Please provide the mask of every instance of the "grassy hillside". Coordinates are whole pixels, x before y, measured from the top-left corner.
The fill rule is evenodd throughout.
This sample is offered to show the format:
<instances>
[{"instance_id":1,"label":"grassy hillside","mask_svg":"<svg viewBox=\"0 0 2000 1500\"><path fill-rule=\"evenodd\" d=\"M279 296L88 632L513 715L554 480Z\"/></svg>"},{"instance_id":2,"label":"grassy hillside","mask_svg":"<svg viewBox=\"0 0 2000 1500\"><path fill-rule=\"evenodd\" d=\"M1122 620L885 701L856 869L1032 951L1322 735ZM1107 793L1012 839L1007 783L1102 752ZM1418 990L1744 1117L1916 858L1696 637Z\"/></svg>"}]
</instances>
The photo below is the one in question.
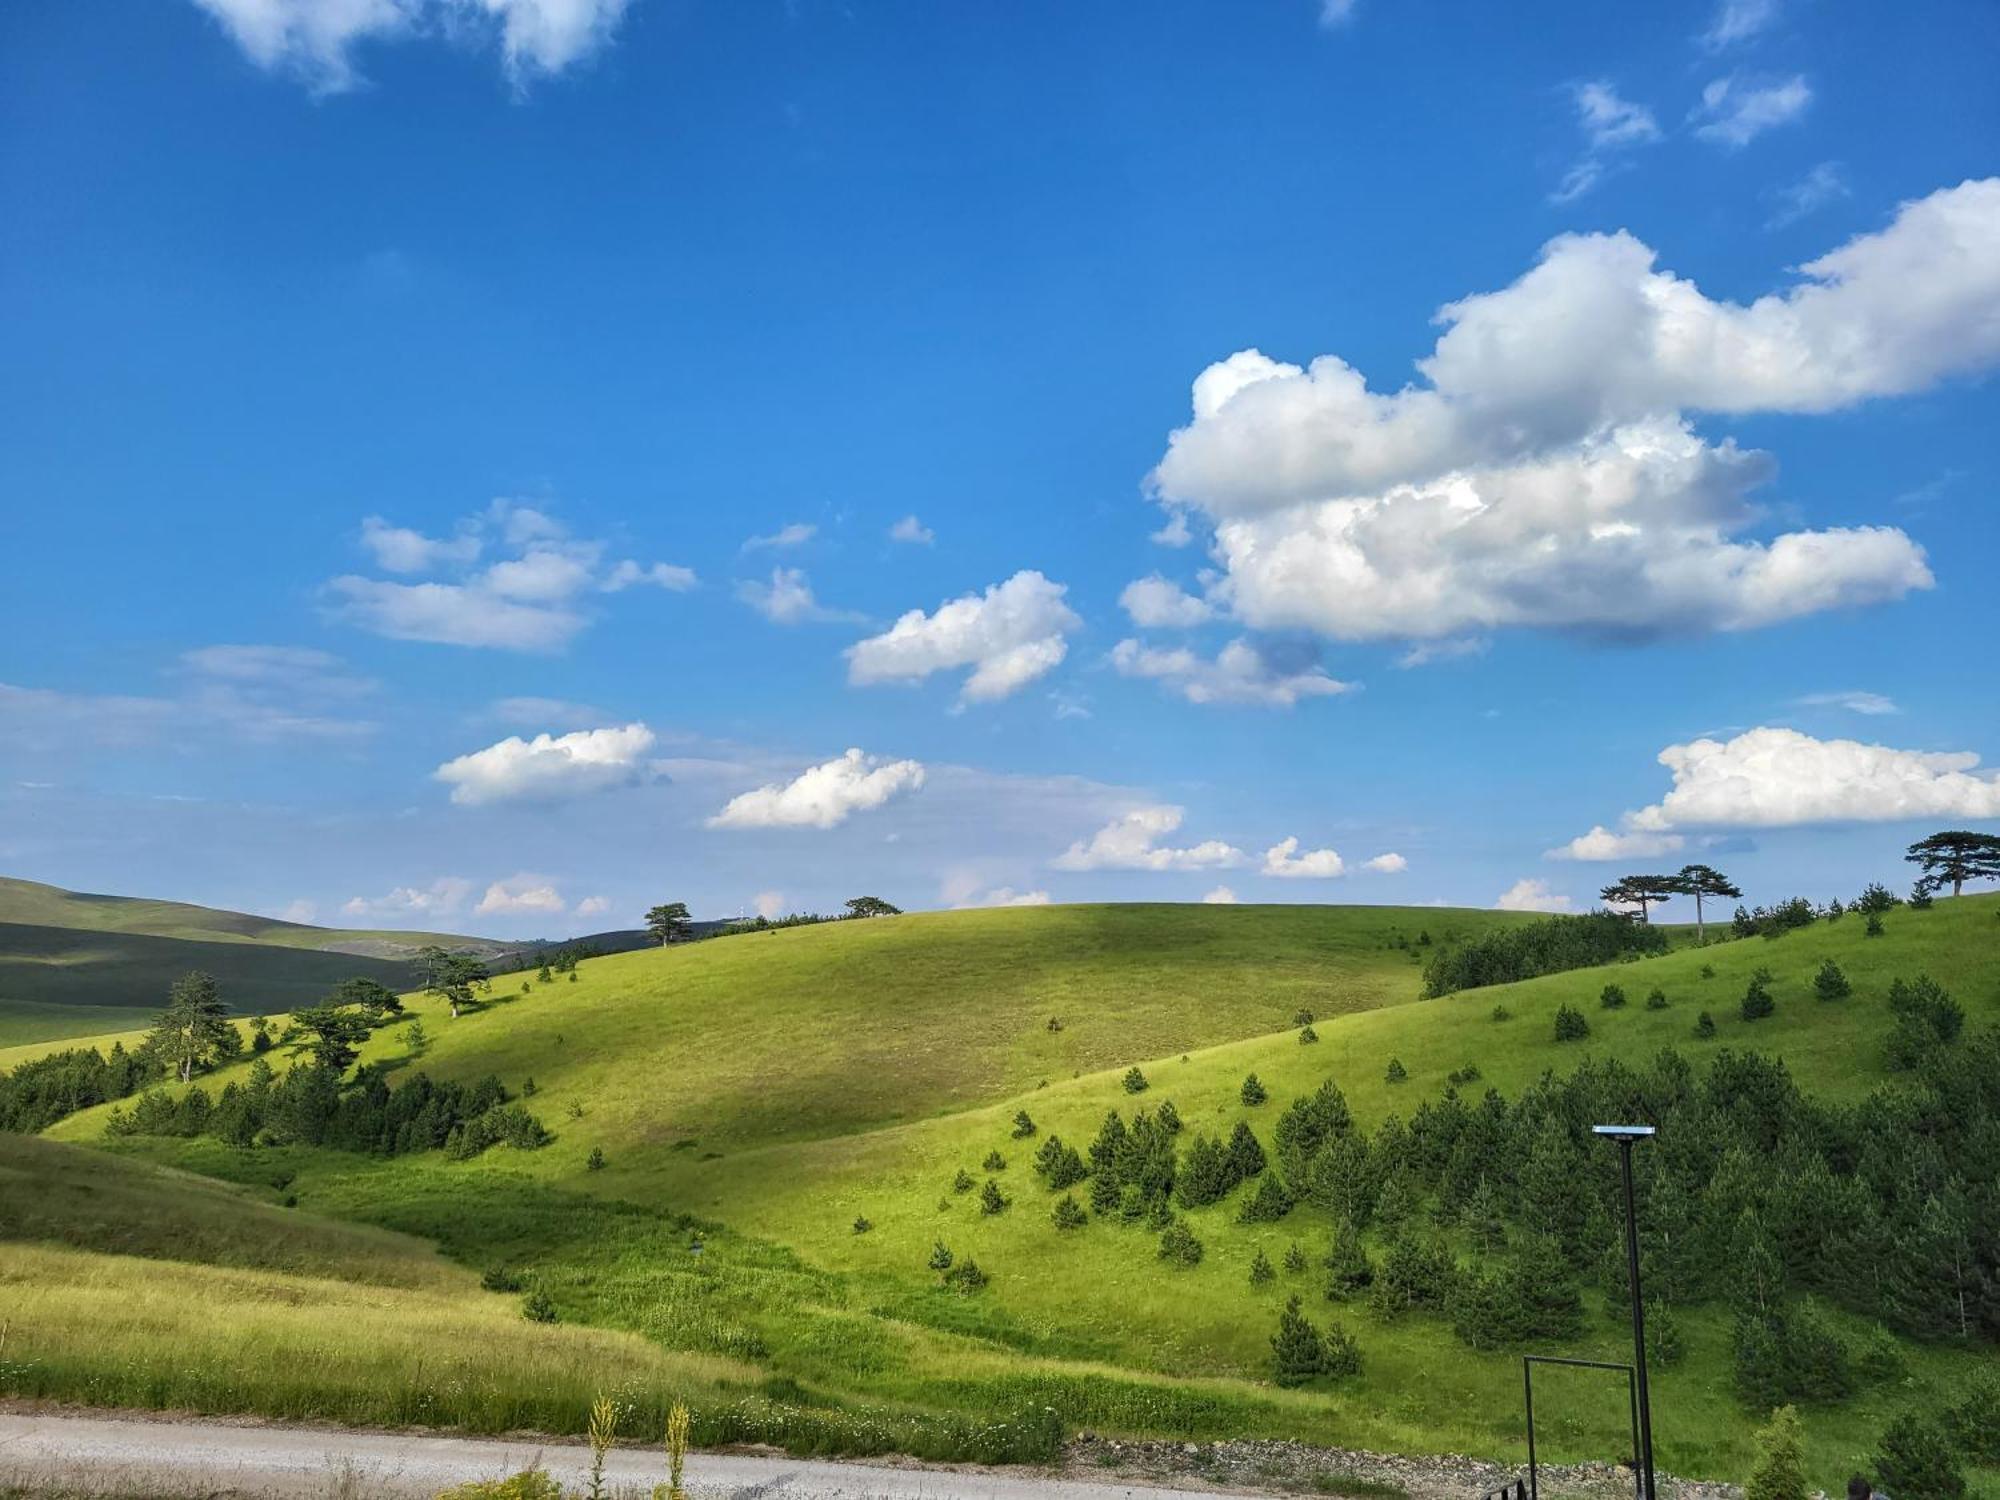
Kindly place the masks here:
<instances>
[{"instance_id":1,"label":"grassy hillside","mask_svg":"<svg viewBox=\"0 0 2000 1500\"><path fill-rule=\"evenodd\" d=\"M1318 1301L1318 1268L1253 1288L1247 1270L1260 1248L1276 1263L1295 1241L1317 1262L1333 1226L1307 1207L1275 1225L1238 1225L1240 1196L1185 1215L1208 1249L1193 1269L1163 1269L1153 1233L1100 1220L1061 1235L1011 1125L1017 1110L1082 1147L1107 1111L1173 1101L1191 1133L1249 1120L1265 1142L1284 1103L1336 1078L1364 1125L1411 1112L1468 1063L1508 1095L1592 1056L1642 1061L1671 1044L1696 1062L1725 1046L1781 1054L1799 1082L1821 1096L1856 1097L1880 1080L1888 982L1927 970L1955 993L1974 1028L2000 1019L2000 899L1982 896L1889 915L1886 935L1866 939L1859 919L1418 1003L1415 935L1471 933L1489 914L1314 908L1079 908L951 914L795 930L586 962L577 982L534 987L453 1022L418 1002L433 1043L419 1066L436 1076L537 1081L531 1106L558 1134L542 1151L374 1160L294 1148L243 1153L209 1141L128 1141L127 1148L249 1181L282 1167L310 1208L427 1235L472 1265L501 1255L542 1275L566 1316L632 1329L672 1348L748 1357L809 1393L980 1412L1041 1400L1082 1426L1203 1436L1266 1432L1374 1448L1520 1454L1517 1356L1469 1351L1437 1317L1379 1318L1367 1308ZM1683 1316L1689 1358L1657 1381L1662 1461L1682 1472L1741 1478L1752 1421L1729 1394L1728 1313L1706 1306ZM1912 1346L1903 1378L1807 1415L1814 1481L1831 1485L1861 1461L1887 1415L1913 1399L1947 1405L1981 1356ZM1362 1380L1285 1393L1266 1384L1269 1334L1284 1296L1295 1289L1353 1331L1366 1355ZM1550 1400L1544 1440L1558 1457L1618 1452L1619 1400L1574 1382ZM661 1209L719 1221L708 1279L690 1278L653 1226ZM942 1292L925 1262L939 1238L993 1277L976 1298ZM1619 1358L1624 1327L1591 1288L1584 1331L1567 1351ZM1746 1024L1735 1007L1754 969L1772 970L1777 1014ZM1013 1204L990 1217L951 1185L959 1169L998 1181ZM1829 956L1847 971L1856 993L1837 1005L1811 999L1810 978ZM1557 1044L1551 1020L1565 1002L1589 1016L1588 1041ZM101 1111L59 1125L55 1134L89 1140L104 1123ZM1303 1047L1289 1024L1298 1008L1314 1010L1319 1043ZM1601 1011L1597 993L1613 979L1632 995L1626 1009ZM1255 1070L1271 1102L1246 1110L1238 1088ZM1136 1062L1152 1086L1130 1097L1120 1078ZM371 1044L388 1061L407 1051L395 1031ZM1698 1041L1693 1021L1706 1008L1719 1035ZM1656 985L1669 1007L1643 1008Z\"/></svg>"},{"instance_id":2,"label":"grassy hillside","mask_svg":"<svg viewBox=\"0 0 2000 1500\"><path fill-rule=\"evenodd\" d=\"M240 1411L369 1423L443 1422L476 1430L576 1430L597 1391L628 1391L656 1416L661 1392L677 1390L714 1401L727 1384L754 1380L754 1369L722 1358L670 1355L633 1335L525 1321L517 1297L484 1291L473 1274L441 1260L430 1247L397 1234L310 1217L203 1180L50 1143L0 1135L0 1281L6 1309L0 1388L13 1395L219 1413Z\"/></svg>"}]
</instances>

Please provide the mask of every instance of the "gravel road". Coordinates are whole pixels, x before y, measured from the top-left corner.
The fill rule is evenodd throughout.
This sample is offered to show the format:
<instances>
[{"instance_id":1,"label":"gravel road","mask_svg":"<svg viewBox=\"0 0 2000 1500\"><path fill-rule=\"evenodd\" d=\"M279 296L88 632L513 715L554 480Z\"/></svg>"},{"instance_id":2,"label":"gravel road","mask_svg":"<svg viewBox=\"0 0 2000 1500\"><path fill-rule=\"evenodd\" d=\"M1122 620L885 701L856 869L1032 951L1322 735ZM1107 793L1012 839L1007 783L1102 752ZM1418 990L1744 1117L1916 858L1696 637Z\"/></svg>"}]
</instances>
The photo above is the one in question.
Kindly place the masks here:
<instances>
[{"instance_id":1,"label":"gravel road","mask_svg":"<svg viewBox=\"0 0 2000 1500\"><path fill-rule=\"evenodd\" d=\"M589 1475L589 1449L568 1443L172 1420L13 1411L0 1413L0 1485L165 1500L169 1497L254 1497L258 1500L425 1500L453 1484L540 1466L567 1487L578 1490ZM695 1453L686 1460L686 1489L698 1499L781 1497L787 1500L1114 1500L1169 1494L1173 1500L1201 1500L1206 1491L1151 1491L1135 1485L1040 1478L1032 1472L955 1471L797 1460L777 1456ZM607 1488L617 1496L645 1496L666 1477L663 1452L614 1449L606 1463Z\"/></svg>"}]
</instances>

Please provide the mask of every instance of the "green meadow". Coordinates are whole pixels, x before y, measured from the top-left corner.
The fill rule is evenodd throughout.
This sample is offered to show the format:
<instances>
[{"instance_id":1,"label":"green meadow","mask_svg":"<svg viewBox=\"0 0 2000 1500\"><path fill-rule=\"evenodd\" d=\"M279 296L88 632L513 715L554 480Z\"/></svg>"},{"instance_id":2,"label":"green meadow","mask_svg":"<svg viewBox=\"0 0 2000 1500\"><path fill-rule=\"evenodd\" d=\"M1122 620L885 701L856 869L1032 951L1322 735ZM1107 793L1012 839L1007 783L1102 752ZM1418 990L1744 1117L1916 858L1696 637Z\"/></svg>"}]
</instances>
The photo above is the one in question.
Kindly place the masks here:
<instances>
[{"instance_id":1,"label":"green meadow","mask_svg":"<svg viewBox=\"0 0 2000 1500\"><path fill-rule=\"evenodd\" d=\"M1671 1047L1697 1069L1726 1049L1778 1057L1810 1096L1854 1103L1883 1081L1891 982L1928 973L1964 1007L1967 1033L2000 1022L2000 897L1973 897L1891 912L1873 939L1858 916L1766 938L1674 945L1660 956L1422 1001L1421 964L1431 950L1521 917L1471 911L1332 907L1084 906L937 914L789 929L585 961L576 979L507 975L482 1006L454 1020L426 996L408 1001L429 1040L415 1057L404 1026L377 1032L364 1058L462 1083L495 1073L556 1135L538 1151L498 1147L463 1162L437 1152L383 1159L301 1147L234 1148L214 1139L106 1135L107 1108L53 1126L54 1139L116 1148L109 1162L163 1183L232 1211L366 1225L436 1244L462 1279L483 1271L547 1296L565 1331L600 1330L674 1362L659 1378L711 1410L744 1399L895 1424L898 1445L946 1454L970 1424L1030 1407L1052 1407L1068 1427L1191 1438L1266 1435L1378 1450L1522 1456L1519 1349L1472 1350L1435 1314L1390 1315L1320 1297L1333 1221L1308 1204L1273 1223L1237 1222L1249 1186L1182 1216L1206 1250L1196 1266L1163 1263L1156 1232L1102 1215L1063 1233L1030 1160L1049 1133L1086 1147L1106 1114L1175 1105L1187 1139L1248 1123L1268 1150L1284 1106L1334 1079L1364 1129L1443 1098L1456 1071L1470 1100L1492 1087L1509 1097L1594 1060L1641 1066ZM1719 1303L1679 1313L1685 1357L1655 1377L1660 1462L1678 1474L1741 1479L1759 1420L1731 1390L1731 1314ZM1990 1349L1902 1341L1897 1373L1804 1409L1812 1479L1830 1489L1867 1460L1874 1435L1900 1409L1949 1407L1993 1361ZM1546 1456L1573 1459L1623 1454L1623 1392L1589 1376L1555 1375L1539 1411ZM1294 1291L1312 1318L1344 1327L1363 1351L1361 1376L1284 1390L1269 1382L1271 1330ZM7 1253L142 1256L158 1252L69 1232L88 1204L66 1196L32 1220L0 1218ZM1584 1284L1582 1332L1552 1351L1619 1360L1630 1347L1622 1308L1603 1286ZM87 1358L86 1316L73 1310L14 1337L53 1363ZM190 1238L174 1263L232 1274L320 1276L326 1265L249 1266ZM940 1241L991 1278L972 1296L945 1289L927 1262ZM1756 971L1769 970L1775 1013L1745 1022L1738 1003ZM212 1401L246 1410L291 1410L248 1378ZM1847 1000L1817 1001L1813 978L1830 958L1853 984ZM1553 1019L1564 1004L1588 1016L1588 1038L1556 1042ZM1860 1347L1876 1334L1864 1320L1830 1309L1828 1323ZM954 1183L961 1171L1008 1200L992 1214ZM519 1300L478 1293L520 1331ZM2000 1473L1974 1469L1975 1494L2000 1496ZM209 1093L248 1075L243 1064L202 1081ZM1245 1106L1241 1084L1254 1072L1269 1099ZM1606 1011L1598 996L1615 981L1632 1003ZM1260 1285L1249 1274L1259 1251L1279 1270ZM1294 1021L1304 1010L1319 1040L1304 1045ZM829 1429L807 1442L855 1448ZM14 1048L2 1068L47 1048Z\"/></svg>"}]
</instances>

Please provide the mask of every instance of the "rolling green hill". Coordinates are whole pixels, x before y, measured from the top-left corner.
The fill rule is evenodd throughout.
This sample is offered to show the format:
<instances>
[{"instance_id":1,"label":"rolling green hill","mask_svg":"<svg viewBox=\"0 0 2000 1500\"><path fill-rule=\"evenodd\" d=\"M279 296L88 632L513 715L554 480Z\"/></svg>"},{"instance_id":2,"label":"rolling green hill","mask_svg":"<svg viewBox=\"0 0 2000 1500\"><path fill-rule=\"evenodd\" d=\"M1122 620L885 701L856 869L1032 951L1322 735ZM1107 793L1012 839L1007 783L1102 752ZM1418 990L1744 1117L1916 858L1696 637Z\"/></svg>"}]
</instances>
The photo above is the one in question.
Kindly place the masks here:
<instances>
[{"instance_id":1,"label":"rolling green hill","mask_svg":"<svg viewBox=\"0 0 2000 1500\"><path fill-rule=\"evenodd\" d=\"M1050 1224L1051 1195L1029 1171L1033 1149L1052 1132L1083 1148L1106 1116L1173 1101L1188 1140L1247 1122L1269 1151L1285 1105L1334 1079L1364 1131L1443 1100L1454 1070L1517 1100L1543 1078L1616 1059L1638 1069L1672 1046L1698 1071L1726 1050L1777 1055L1813 1099L1853 1102L1884 1081L1891 981L1928 972L1963 1006L1967 1036L2000 1020L2000 898L1976 897L1890 913L1883 936L1868 938L1859 919L1418 1002L1421 937L1458 942L1507 917L1486 913L1356 908L1083 907L943 914L797 929L586 961L577 980L518 989L455 1021L416 999L430 1044L418 1060L400 1030L377 1034L370 1053L398 1070L467 1082L496 1072L557 1135L543 1150L377 1158L299 1147L235 1149L210 1139L122 1138L120 1148L255 1184L281 1169L310 1209L426 1236L466 1263L532 1266L566 1317L631 1330L673 1350L749 1358L808 1397L977 1413L1043 1401L1077 1426L1200 1437L1267 1433L1377 1449L1519 1455L1519 1348L1469 1349L1436 1312L1396 1315L1319 1296L1332 1218L1307 1204L1275 1223L1238 1223L1248 1188L1179 1214L1207 1249L1191 1268L1161 1262L1158 1231L1102 1214L1066 1234ZM1754 1416L1730 1393L1730 1315L1712 1301L1679 1311L1686 1360L1657 1376L1662 1461L1678 1472L1741 1478ZM1806 1411L1814 1482L1831 1485L1860 1463L1888 1415L1911 1402L1947 1410L1992 1351L1904 1344L1901 1371ZM1291 1392L1269 1385L1269 1335L1290 1292L1359 1340L1364 1374ZM1618 1452L1619 1398L1578 1384L1552 1397L1544 1441L1569 1458ZM1614 1303L1586 1276L1582 1327L1560 1349L1618 1359L1625 1333ZM656 1230L661 1212L696 1214L712 1225L703 1275L687 1276ZM943 1290L926 1261L940 1240L991 1276L974 1296ZM1745 1022L1738 1003L1755 971L1769 969L1775 1014ZM1853 983L1848 1000L1815 1000L1813 976L1831 958ZM1881 1339L1867 1320L1831 1307L1824 1318L1858 1349ZM1567 1004L1589 1018L1586 1041L1558 1043L1552 1019ZM992 1179L1007 1204L990 1215L953 1178ZM1251 1284L1258 1251L1279 1267L1296 1243L1308 1267ZM67 1140L102 1140L107 1110L54 1127ZM1239 1089L1255 1071L1270 1102L1246 1107ZM1302 1046L1293 1017L1311 1010L1318 1043ZM1598 995L1615 981L1631 1003L1605 1010ZM1462 1260L1479 1267L1459 1228L1445 1228ZM1150 1087L1128 1094L1123 1075L1136 1064ZM1036 1137L1013 1137L1019 1111L1032 1115ZM1696 1037L1702 1010L1718 1034Z\"/></svg>"}]
</instances>

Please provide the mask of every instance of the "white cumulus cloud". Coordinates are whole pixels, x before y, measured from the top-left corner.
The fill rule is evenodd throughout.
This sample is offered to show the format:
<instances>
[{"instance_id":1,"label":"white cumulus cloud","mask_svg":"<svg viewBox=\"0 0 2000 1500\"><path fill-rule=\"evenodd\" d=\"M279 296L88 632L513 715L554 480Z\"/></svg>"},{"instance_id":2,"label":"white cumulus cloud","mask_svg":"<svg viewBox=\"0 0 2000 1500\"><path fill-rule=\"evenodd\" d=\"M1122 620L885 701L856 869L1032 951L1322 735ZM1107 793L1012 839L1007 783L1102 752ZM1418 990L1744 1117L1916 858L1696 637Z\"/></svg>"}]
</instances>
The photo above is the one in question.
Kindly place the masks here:
<instances>
[{"instance_id":1,"label":"white cumulus cloud","mask_svg":"<svg viewBox=\"0 0 2000 1500\"><path fill-rule=\"evenodd\" d=\"M1364 867L1376 872L1389 874L1402 873L1408 869L1408 861L1402 854L1391 851L1375 856L1364 862Z\"/></svg>"},{"instance_id":2,"label":"white cumulus cloud","mask_svg":"<svg viewBox=\"0 0 2000 1500\"><path fill-rule=\"evenodd\" d=\"M1119 601L1135 626L1143 629L1187 627L1196 626L1213 618L1214 611L1208 603L1187 593L1177 584L1156 573L1128 584L1122 592Z\"/></svg>"},{"instance_id":3,"label":"white cumulus cloud","mask_svg":"<svg viewBox=\"0 0 2000 1500\"><path fill-rule=\"evenodd\" d=\"M648 585L675 592L684 592L697 586L698 579L694 569L663 563L647 565L628 559L619 562L603 579L599 585L603 592L618 592L636 585Z\"/></svg>"},{"instance_id":4,"label":"white cumulus cloud","mask_svg":"<svg viewBox=\"0 0 2000 1500\"><path fill-rule=\"evenodd\" d=\"M594 895L578 901L574 908L574 914L579 917L597 916L608 910L611 904L609 898L601 895Z\"/></svg>"},{"instance_id":5,"label":"white cumulus cloud","mask_svg":"<svg viewBox=\"0 0 2000 1500\"><path fill-rule=\"evenodd\" d=\"M759 890L753 898L753 907L758 914L767 920L774 920L784 914L784 897L781 891L773 889Z\"/></svg>"},{"instance_id":6,"label":"white cumulus cloud","mask_svg":"<svg viewBox=\"0 0 2000 1500\"><path fill-rule=\"evenodd\" d=\"M1301 698L1334 696L1350 691L1353 685L1332 678L1319 665L1315 649L1295 642L1273 647L1260 647L1240 638L1223 647L1213 662L1186 648L1164 649L1147 647L1134 638L1121 641L1114 648L1110 659L1120 675L1155 680L1191 703L1292 708Z\"/></svg>"},{"instance_id":7,"label":"white cumulus cloud","mask_svg":"<svg viewBox=\"0 0 2000 1500\"><path fill-rule=\"evenodd\" d=\"M557 74L607 42L629 0L193 0L216 19L248 57L263 69L295 72L322 94L344 91L359 82L351 54L358 43L433 34L497 37L509 75L519 85L538 74Z\"/></svg>"},{"instance_id":8,"label":"white cumulus cloud","mask_svg":"<svg viewBox=\"0 0 2000 1500\"><path fill-rule=\"evenodd\" d=\"M932 545L935 539L934 532L920 522L917 516L911 514L903 517L890 527L887 534L892 541L915 545Z\"/></svg>"},{"instance_id":9,"label":"white cumulus cloud","mask_svg":"<svg viewBox=\"0 0 2000 1500\"><path fill-rule=\"evenodd\" d=\"M852 813L876 809L896 795L922 787L926 769L915 760L884 761L851 747L839 758L807 769L790 782L768 784L735 797L707 822L709 827L738 829L800 827L829 829L843 823Z\"/></svg>"},{"instance_id":10,"label":"white cumulus cloud","mask_svg":"<svg viewBox=\"0 0 2000 1500\"><path fill-rule=\"evenodd\" d=\"M1523 877L1496 898L1495 909L1506 911L1551 913L1568 911L1571 906L1571 897L1553 892L1544 880Z\"/></svg>"},{"instance_id":11,"label":"white cumulus cloud","mask_svg":"<svg viewBox=\"0 0 2000 1500\"><path fill-rule=\"evenodd\" d=\"M1300 839L1291 835L1264 852L1261 874L1279 878L1327 879L1339 877L1345 873L1345 866L1341 856L1330 847L1299 853Z\"/></svg>"},{"instance_id":12,"label":"white cumulus cloud","mask_svg":"<svg viewBox=\"0 0 2000 1500\"><path fill-rule=\"evenodd\" d=\"M773 568L769 582L745 581L737 585L736 594L739 600L773 623L783 625L806 623L852 622L860 618L857 614L823 605L817 598L803 569L788 567Z\"/></svg>"},{"instance_id":13,"label":"white cumulus cloud","mask_svg":"<svg viewBox=\"0 0 2000 1500\"><path fill-rule=\"evenodd\" d=\"M977 893L956 904L961 909L1041 906L1051 904L1051 894L1045 889L1020 890L1004 885Z\"/></svg>"},{"instance_id":14,"label":"white cumulus cloud","mask_svg":"<svg viewBox=\"0 0 2000 1500\"><path fill-rule=\"evenodd\" d=\"M1203 904L1238 904L1238 898L1234 890L1226 884L1219 884L1203 895L1202 900Z\"/></svg>"},{"instance_id":15,"label":"white cumulus cloud","mask_svg":"<svg viewBox=\"0 0 2000 1500\"><path fill-rule=\"evenodd\" d=\"M645 723L635 722L624 726L581 730L560 735L538 734L532 740L511 736L481 750L455 758L438 767L434 776L452 787L451 801L465 806L528 798L554 799L638 784L654 774L645 758L657 738Z\"/></svg>"},{"instance_id":16,"label":"white cumulus cloud","mask_svg":"<svg viewBox=\"0 0 2000 1500\"><path fill-rule=\"evenodd\" d=\"M1096 832L1088 842L1076 841L1052 862L1055 868L1070 871L1113 869L1160 871L1234 867L1244 862L1244 852L1220 840L1210 840L1185 848L1161 847L1157 841L1180 828L1185 809L1164 805L1148 805L1131 809Z\"/></svg>"},{"instance_id":17,"label":"white cumulus cloud","mask_svg":"<svg viewBox=\"0 0 2000 1500\"><path fill-rule=\"evenodd\" d=\"M1764 517L1749 497L1774 469L1768 456L1698 435L1691 414L1819 413L1917 390L2000 363L2000 178L1967 182L1902 206L1890 224L1803 265L1798 283L1745 304L1715 300L1655 264L1654 252L1627 233L1559 236L1512 286L1448 304L1421 382L1387 393L1370 390L1360 372L1333 355L1299 367L1247 349L1205 369L1193 384L1193 421L1173 434L1150 483L1169 514L1200 511L1214 527L1214 555L1225 571L1207 597L1255 629L1309 629L1343 639L1440 639L1518 625L1625 639L1674 632L1748 629L1825 610L1892 600L1933 582L1922 550L1898 528L1876 525L1755 535Z\"/></svg>"},{"instance_id":18,"label":"white cumulus cloud","mask_svg":"<svg viewBox=\"0 0 2000 1500\"><path fill-rule=\"evenodd\" d=\"M379 897L354 896L341 905L342 914L352 917L430 918L454 915L461 909L472 888L471 881L458 877L441 877L424 886L398 887Z\"/></svg>"},{"instance_id":19,"label":"white cumulus cloud","mask_svg":"<svg viewBox=\"0 0 2000 1500\"><path fill-rule=\"evenodd\" d=\"M504 880L491 883L474 909L474 915L558 915L566 911L566 904L556 888L541 877L520 874Z\"/></svg>"},{"instance_id":20,"label":"white cumulus cloud","mask_svg":"<svg viewBox=\"0 0 2000 1500\"><path fill-rule=\"evenodd\" d=\"M1665 747L1657 759L1672 775L1673 787L1660 802L1625 815L1627 828L1653 833L1682 828L1746 828L1927 818L2000 818L2000 772L1979 771L1980 756L1968 751L1931 752L1839 739L1820 740L1789 728L1757 727L1726 741L1706 739Z\"/></svg>"},{"instance_id":21,"label":"white cumulus cloud","mask_svg":"<svg viewBox=\"0 0 2000 1500\"><path fill-rule=\"evenodd\" d=\"M848 649L849 681L858 685L920 681L940 671L971 669L961 688L961 698L972 703L1006 697L1060 665L1067 653L1066 636L1083 623L1064 601L1065 587L1032 570L1024 570L978 594L969 594L943 604L933 614L912 608L885 632L863 640Z\"/></svg>"},{"instance_id":22,"label":"white cumulus cloud","mask_svg":"<svg viewBox=\"0 0 2000 1500\"><path fill-rule=\"evenodd\" d=\"M1684 841L1679 835L1642 831L1615 832L1601 825L1595 825L1589 831L1546 853L1547 858L1583 861L1601 861L1650 858L1681 850Z\"/></svg>"}]
</instances>

